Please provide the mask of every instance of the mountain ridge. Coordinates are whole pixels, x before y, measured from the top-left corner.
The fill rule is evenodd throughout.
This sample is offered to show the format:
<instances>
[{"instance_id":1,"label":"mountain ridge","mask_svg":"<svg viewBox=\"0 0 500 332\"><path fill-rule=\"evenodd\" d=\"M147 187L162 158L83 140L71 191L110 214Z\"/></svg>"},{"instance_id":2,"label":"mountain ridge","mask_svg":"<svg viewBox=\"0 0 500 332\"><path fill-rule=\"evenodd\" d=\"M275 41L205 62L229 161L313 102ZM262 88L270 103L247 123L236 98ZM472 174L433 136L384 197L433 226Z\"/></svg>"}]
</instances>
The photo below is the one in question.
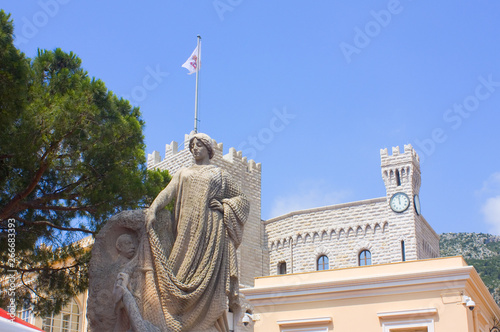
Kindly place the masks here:
<instances>
[{"instance_id":1,"label":"mountain ridge","mask_svg":"<svg viewBox=\"0 0 500 332\"><path fill-rule=\"evenodd\" d=\"M482 233L444 233L440 235L440 253L441 257L458 256L462 256L467 263L475 268L495 300L500 306L500 236Z\"/></svg>"}]
</instances>

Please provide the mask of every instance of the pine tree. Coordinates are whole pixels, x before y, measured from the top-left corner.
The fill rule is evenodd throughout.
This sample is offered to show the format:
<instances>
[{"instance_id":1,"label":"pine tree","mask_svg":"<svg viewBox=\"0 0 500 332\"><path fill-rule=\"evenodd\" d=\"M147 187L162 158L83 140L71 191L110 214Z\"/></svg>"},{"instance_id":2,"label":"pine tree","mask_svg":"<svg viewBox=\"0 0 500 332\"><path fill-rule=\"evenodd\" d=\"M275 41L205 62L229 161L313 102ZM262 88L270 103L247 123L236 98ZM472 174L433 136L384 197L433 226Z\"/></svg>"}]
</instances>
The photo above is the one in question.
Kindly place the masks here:
<instances>
[{"instance_id":1,"label":"pine tree","mask_svg":"<svg viewBox=\"0 0 500 332\"><path fill-rule=\"evenodd\" d=\"M53 311L58 312L69 299L86 289L88 284L87 268L91 252L73 243L83 235L96 234L107 219L118 211L146 206L171 179L167 171L146 171L143 130L144 123L137 107L132 107L128 101L117 97L100 80L91 78L81 66L81 61L73 52L39 50L35 59L29 59L13 45L13 23L4 11L0 11L0 272L5 279L13 269L22 285L15 292L18 304L29 298L33 298L38 314L49 314ZM15 227L15 262L9 261L9 225ZM0 306L4 306L9 299L4 291L0 297Z\"/></svg>"}]
</instances>

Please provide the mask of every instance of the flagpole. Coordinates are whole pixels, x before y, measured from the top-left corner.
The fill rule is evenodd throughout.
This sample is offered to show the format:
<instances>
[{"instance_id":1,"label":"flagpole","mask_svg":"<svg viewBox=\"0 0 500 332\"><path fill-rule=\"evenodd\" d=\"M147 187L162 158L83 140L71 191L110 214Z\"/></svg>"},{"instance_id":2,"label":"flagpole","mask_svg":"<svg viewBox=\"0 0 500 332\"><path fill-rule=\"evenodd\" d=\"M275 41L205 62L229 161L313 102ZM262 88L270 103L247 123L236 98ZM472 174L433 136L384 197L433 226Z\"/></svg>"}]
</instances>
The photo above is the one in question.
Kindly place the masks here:
<instances>
[{"instance_id":1,"label":"flagpole","mask_svg":"<svg viewBox=\"0 0 500 332\"><path fill-rule=\"evenodd\" d=\"M201 37L199 34L197 37L197 49L198 51L196 65L196 77L195 98L195 111L194 128L194 132L197 133L198 131L198 95L199 75L199 69L201 62L200 56L201 50Z\"/></svg>"}]
</instances>

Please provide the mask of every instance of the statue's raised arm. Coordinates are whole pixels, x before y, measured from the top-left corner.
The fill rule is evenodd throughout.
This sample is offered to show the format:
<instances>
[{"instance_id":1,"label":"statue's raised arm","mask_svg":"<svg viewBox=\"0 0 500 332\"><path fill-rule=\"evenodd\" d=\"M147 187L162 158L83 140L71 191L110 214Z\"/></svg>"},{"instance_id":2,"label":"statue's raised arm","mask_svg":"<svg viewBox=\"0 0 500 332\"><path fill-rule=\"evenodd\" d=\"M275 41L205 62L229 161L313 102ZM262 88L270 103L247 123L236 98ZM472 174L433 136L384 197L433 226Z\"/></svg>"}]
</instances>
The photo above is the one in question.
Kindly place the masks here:
<instances>
[{"instance_id":1,"label":"statue's raised arm","mask_svg":"<svg viewBox=\"0 0 500 332\"><path fill-rule=\"evenodd\" d=\"M149 230L152 226L156 219L156 216L158 212L166 207L172 200L175 196L177 192L178 182L179 184L179 178L182 170L174 175L169 183L158 195L154 200L151 205L147 210L146 217L146 229Z\"/></svg>"}]
</instances>

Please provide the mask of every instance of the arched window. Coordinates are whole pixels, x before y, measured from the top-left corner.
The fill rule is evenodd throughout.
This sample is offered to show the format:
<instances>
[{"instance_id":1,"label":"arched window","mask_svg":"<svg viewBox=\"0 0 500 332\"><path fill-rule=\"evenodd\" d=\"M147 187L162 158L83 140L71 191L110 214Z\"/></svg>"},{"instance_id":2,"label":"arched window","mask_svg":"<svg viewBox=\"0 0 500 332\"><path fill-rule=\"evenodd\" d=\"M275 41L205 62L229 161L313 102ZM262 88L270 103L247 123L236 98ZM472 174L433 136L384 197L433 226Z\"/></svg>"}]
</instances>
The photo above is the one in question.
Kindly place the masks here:
<instances>
[{"instance_id":1,"label":"arched window","mask_svg":"<svg viewBox=\"0 0 500 332\"><path fill-rule=\"evenodd\" d=\"M371 252L368 250L364 250L360 252L359 257L359 266L364 266L371 265Z\"/></svg>"},{"instance_id":2,"label":"arched window","mask_svg":"<svg viewBox=\"0 0 500 332\"><path fill-rule=\"evenodd\" d=\"M317 270L319 271L324 270L328 270L329 268L329 260L327 256L325 255L323 255L319 257L317 261Z\"/></svg>"},{"instance_id":3,"label":"arched window","mask_svg":"<svg viewBox=\"0 0 500 332\"><path fill-rule=\"evenodd\" d=\"M80 313L78 305L74 299L67 305L67 306L63 308L59 314L54 316L53 314L44 318L42 325L42 329L47 332L76 332L80 331L79 327L80 319Z\"/></svg>"},{"instance_id":4,"label":"arched window","mask_svg":"<svg viewBox=\"0 0 500 332\"><path fill-rule=\"evenodd\" d=\"M17 313L18 317L21 317L21 319L28 323L33 324L34 317L31 302L30 304L27 300L24 304L23 302L22 310L18 311Z\"/></svg>"},{"instance_id":5,"label":"arched window","mask_svg":"<svg viewBox=\"0 0 500 332\"><path fill-rule=\"evenodd\" d=\"M287 271L286 262L280 262L278 265L278 274L283 275L287 273Z\"/></svg>"}]
</instances>

